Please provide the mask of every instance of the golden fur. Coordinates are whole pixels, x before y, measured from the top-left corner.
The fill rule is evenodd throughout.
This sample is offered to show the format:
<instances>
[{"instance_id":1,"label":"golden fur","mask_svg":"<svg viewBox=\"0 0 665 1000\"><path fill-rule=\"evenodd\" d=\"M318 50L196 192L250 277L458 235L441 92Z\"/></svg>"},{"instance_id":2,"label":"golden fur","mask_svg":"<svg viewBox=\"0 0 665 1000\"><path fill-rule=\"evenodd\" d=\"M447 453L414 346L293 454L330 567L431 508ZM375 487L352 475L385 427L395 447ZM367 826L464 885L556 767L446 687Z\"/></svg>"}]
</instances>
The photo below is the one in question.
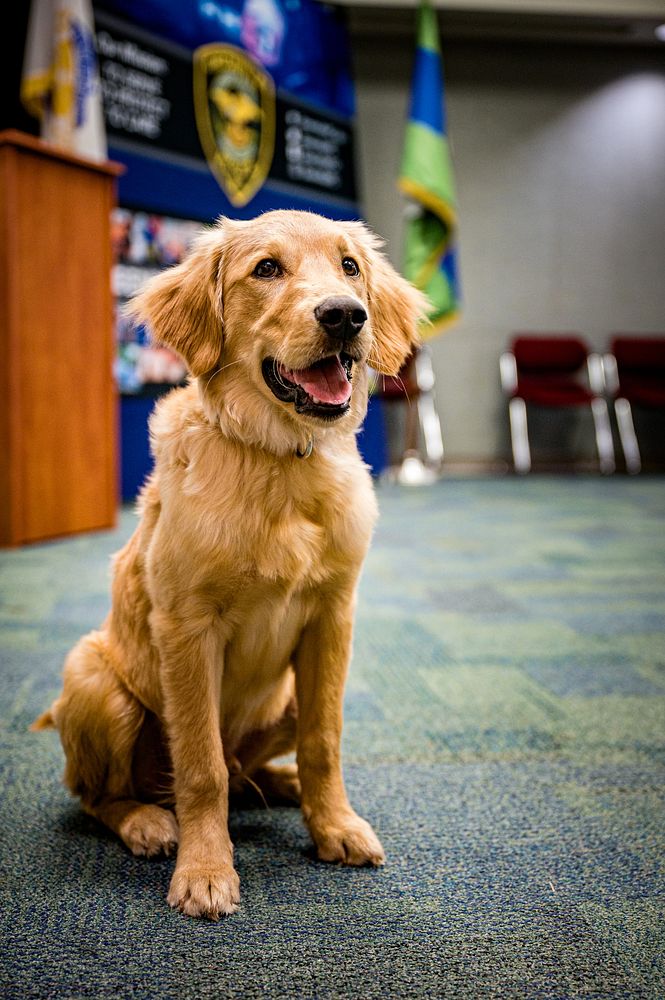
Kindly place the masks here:
<instances>
[{"instance_id":1,"label":"golden fur","mask_svg":"<svg viewBox=\"0 0 665 1000\"><path fill-rule=\"evenodd\" d=\"M304 212L276 211L249 222L222 220L199 238L187 259L150 280L132 303L133 315L149 324L157 340L181 353L193 377L189 385L166 395L150 420L155 469L142 491L137 530L115 558L111 611L100 629L83 637L67 657L62 694L33 727L57 726L66 756L65 783L87 811L111 828L135 854L178 853L167 902L189 915L215 917L235 911L240 895L227 823L228 794L249 783L266 794L298 800L321 859L355 865L384 863L383 848L368 823L353 812L346 798L340 764L343 690L351 647L356 586L377 513L370 476L358 453L355 436L367 407L367 360L377 370L394 375L413 347L425 300L395 272L378 250L379 242L361 223L338 223ZM315 319L314 309L332 296L351 296L369 315L356 339L349 411L333 420L297 410L274 395L261 373L263 358L278 358L288 369L301 370L334 351L329 332ZM266 258L280 262L276 277L256 276L255 265ZM271 759L297 750L297 765L270 765ZM359 264L359 275L347 274L341 262L350 256Z\"/></svg>"}]
</instances>

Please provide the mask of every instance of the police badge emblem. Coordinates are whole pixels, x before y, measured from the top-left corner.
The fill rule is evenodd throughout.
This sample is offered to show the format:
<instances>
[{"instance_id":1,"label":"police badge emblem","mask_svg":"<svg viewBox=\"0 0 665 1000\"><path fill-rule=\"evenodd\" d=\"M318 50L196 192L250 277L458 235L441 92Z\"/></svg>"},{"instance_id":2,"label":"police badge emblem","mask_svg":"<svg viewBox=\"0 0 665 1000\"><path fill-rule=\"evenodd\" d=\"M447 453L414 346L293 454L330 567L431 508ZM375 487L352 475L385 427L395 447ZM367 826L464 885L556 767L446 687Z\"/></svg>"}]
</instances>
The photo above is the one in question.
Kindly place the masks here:
<instances>
[{"instance_id":1,"label":"police badge emblem","mask_svg":"<svg viewBox=\"0 0 665 1000\"><path fill-rule=\"evenodd\" d=\"M238 208L246 205L266 180L273 159L275 136L275 95L273 82L269 75L242 50L230 45L213 43L199 47L194 53L194 104L198 133L209 167L232 204Z\"/></svg>"}]
</instances>

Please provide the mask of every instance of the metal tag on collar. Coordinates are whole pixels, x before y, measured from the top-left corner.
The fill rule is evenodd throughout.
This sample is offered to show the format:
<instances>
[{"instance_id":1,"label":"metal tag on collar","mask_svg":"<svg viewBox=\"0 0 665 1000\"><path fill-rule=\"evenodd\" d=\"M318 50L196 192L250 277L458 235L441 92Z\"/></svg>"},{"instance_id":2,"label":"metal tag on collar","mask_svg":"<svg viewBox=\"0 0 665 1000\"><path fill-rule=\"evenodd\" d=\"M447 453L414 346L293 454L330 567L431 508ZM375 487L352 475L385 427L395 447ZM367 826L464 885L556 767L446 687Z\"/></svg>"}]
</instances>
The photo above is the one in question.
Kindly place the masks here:
<instances>
[{"instance_id":1,"label":"metal tag on collar","mask_svg":"<svg viewBox=\"0 0 665 1000\"><path fill-rule=\"evenodd\" d=\"M302 451L297 447L296 452L297 457L302 458L309 458L313 450L313 440L311 437L308 442L304 451Z\"/></svg>"}]
</instances>

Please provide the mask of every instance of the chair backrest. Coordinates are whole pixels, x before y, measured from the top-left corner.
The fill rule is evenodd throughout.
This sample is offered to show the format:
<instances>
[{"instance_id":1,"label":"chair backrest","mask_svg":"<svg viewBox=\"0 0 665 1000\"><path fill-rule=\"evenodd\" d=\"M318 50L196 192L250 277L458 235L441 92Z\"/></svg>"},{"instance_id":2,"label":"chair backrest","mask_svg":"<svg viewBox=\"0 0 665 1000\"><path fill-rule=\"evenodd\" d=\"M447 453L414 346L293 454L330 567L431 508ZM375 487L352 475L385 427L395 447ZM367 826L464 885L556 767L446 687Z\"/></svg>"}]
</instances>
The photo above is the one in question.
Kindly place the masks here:
<instances>
[{"instance_id":1,"label":"chair backrest","mask_svg":"<svg viewBox=\"0 0 665 1000\"><path fill-rule=\"evenodd\" d=\"M575 372L585 364L589 353L583 338L576 334L541 334L519 333L513 338L512 348L518 371L535 374L548 372L571 373Z\"/></svg>"},{"instance_id":2,"label":"chair backrest","mask_svg":"<svg viewBox=\"0 0 665 1000\"><path fill-rule=\"evenodd\" d=\"M648 336L621 334L616 334L611 341L611 352L615 358L620 372L635 371L641 371L652 376L662 375L665 370L665 334Z\"/></svg>"}]
</instances>

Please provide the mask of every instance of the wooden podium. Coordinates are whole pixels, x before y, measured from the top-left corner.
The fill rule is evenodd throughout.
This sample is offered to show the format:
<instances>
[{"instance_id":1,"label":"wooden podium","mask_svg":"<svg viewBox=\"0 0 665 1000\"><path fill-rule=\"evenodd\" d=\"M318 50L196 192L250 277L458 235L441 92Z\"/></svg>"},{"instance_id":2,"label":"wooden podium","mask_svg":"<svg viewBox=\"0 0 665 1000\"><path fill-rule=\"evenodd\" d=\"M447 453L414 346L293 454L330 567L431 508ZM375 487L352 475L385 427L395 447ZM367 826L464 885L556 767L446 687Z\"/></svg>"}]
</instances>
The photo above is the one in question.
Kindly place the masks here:
<instances>
[{"instance_id":1,"label":"wooden podium","mask_svg":"<svg viewBox=\"0 0 665 1000\"><path fill-rule=\"evenodd\" d=\"M0 545L11 546L114 526L118 504L117 435L117 399L112 370L114 346L111 270L110 215L115 202L115 180L124 168L112 163L97 163L64 153L27 134L12 130L0 134Z\"/></svg>"}]
</instances>

